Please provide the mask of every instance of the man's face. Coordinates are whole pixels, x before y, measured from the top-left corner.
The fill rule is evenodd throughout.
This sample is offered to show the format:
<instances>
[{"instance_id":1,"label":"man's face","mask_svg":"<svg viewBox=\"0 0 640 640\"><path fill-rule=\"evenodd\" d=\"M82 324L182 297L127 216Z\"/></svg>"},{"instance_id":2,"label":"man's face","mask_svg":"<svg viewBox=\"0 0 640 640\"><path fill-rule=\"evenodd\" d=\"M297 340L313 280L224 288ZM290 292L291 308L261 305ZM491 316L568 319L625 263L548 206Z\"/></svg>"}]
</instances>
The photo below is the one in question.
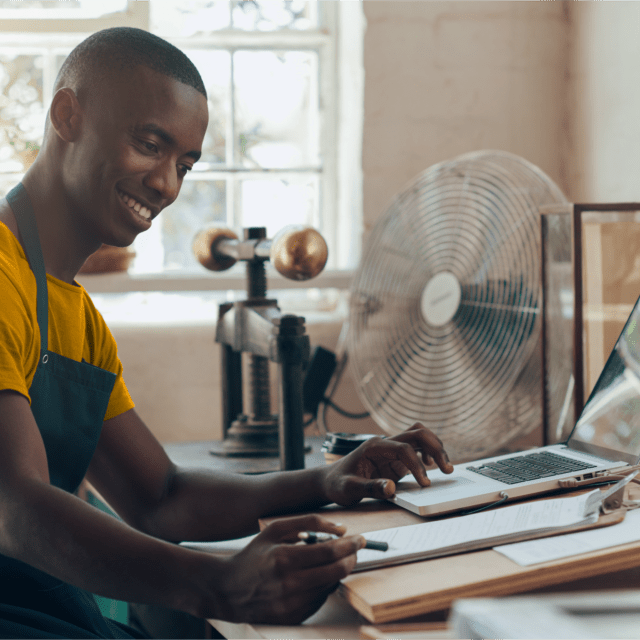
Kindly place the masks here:
<instances>
[{"instance_id":1,"label":"man's face","mask_svg":"<svg viewBox=\"0 0 640 640\"><path fill-rule=\"evenodd\" d=\"M91 241L120 246L128 246L139 233L150 228L153 219L178 196L184 177L199 157L208 121L208 112L206 98L193 88L148 68L141 66L111 79L106 85L82 100L82 118L81 135L71 145L65 158L63 177L70 212Z\"/></svg>"}]
</instances>

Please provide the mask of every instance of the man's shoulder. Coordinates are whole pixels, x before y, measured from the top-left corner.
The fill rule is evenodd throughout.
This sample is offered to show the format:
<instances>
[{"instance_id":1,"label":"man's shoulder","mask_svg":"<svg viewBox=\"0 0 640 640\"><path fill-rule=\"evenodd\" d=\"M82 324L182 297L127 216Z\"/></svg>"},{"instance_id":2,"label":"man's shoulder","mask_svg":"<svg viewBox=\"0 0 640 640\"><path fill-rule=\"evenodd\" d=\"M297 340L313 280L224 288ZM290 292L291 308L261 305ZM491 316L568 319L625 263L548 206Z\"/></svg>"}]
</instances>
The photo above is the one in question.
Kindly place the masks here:
<instances>
[{"instance_id":1,"label":"man's shoulder","mask_svg":"<svg viewBox=\"0 0 640 640\"><path fill-rule=\"evenodd\" d=\"M115 344L115 340L102 314L97 308L90 295L83 286L82 290L83 300L84 316L87 329L88 335L92 336L93 341L97 344L104 344L105 341Z\"/></svg>"},{"instance_id":2,"label":"man's shoulder","mask_svg":"<svg viewBox=\"0 0 640 640\"><path fill-rule=\"evenodd\" d=\"M86 317L94 322L99 322L104 324L105 322L101 314L98 310L96 306L89 293L83 286L82 288L83 303Z\"/></svg>"}]
</instances>

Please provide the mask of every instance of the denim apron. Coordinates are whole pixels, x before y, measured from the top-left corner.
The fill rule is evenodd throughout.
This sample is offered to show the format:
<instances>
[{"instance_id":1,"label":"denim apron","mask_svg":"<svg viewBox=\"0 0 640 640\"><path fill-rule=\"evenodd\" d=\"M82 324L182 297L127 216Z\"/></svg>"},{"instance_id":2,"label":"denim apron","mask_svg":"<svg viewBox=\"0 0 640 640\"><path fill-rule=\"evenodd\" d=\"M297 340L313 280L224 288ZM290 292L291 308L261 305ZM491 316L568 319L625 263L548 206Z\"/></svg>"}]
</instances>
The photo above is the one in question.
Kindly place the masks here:
<instances>
[{"instance_id":1,"label":"denim apron","mask_svg":"<svg viewBox=\"0 0 640 640\"><path fill-rule=\"evenodd\" d=\"M41 339L39 360L30 389L31 408L45 446L51 484L73 494L84 477L97 445L110 397L116 378L116 374L84 362L77 362L48 350L48 298L46 274L33 210L27 193L21 183L6 196L17 221L26 254L37 283L37 318ZM0 638L129 638L131 631L103 617L92 595L19 561L0 554L0 616Z\"/></svg>"}]
</instances>

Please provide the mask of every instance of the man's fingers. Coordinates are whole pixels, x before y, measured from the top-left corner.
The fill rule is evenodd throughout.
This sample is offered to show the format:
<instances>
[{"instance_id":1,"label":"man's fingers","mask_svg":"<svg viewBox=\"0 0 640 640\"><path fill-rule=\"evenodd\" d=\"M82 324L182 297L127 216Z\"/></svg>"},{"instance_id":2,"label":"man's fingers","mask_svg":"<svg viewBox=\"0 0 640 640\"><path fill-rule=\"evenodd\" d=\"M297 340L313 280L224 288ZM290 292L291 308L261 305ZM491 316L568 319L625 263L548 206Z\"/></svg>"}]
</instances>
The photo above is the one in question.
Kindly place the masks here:
<instances>
[{"instance_id":1,"label":"man's fingers","mask_svg":"<svg viewBox=\"0 0 640 640\"><path fill-rule=\"evenodd\" d=\"M393 437L392 439L401 442L405 442L410 444L421 451L426 464L425 454L433 459L440 469L445 473L451 473L453 470L453 466L450 462L441 440L431 431L417 422L415 425L403 433Z\"/></svg>"},{"instance_id":2,"label":"man's fingers","mask_svg":"<svg viewBox=\"0 0 640 640\"><path fill-rule=\"evenodd\" d=\"M239 573L245 575L247 589L240 594L240 607L248 607L249 613L245 618L266 622L295 624L301 622L319 608L326 598L355 567L357 551L364 547L364 538L357 536L341 537L330 541L307 545L303 544L289 544L282 539L296 535L292 542L297 541L297 533L306 530L325 531L332 528L336 533L344 532L344 528L316 515L288 518L273 522L244 549L232 557L232 561L238 563ZM251 601L245 600L248 593Z\"/></svg>"},{"instance_id":3,"label":"man's fingers","mask_svg":"<svg viewBox=\"0 0 640 640\"><path fill-rule=\"evenodd\" d=\"M385 471L388 471L388 467L392 462L397 466L398 462L411 472L420 485L424 486L428 486L430 482L427 476L425 466L412 445L399 439L405 434L399 436L379 441L369 447L370 450L365 454L369 460L375 464L380 475L385 475Z\"/></svg>"},{"instance_id":4,"label":"man's fingers","mask_svg":"<svg viewBox=\"0 0 640 640\"><path fill-rule=\"evenodd\" d=\"M366 497L378 499L389 499L395 492L396 486L392 480L383 478L371 479L354 476L347 481L346 492L350 496L352 496L352 502L355 503Z\"/></svg>"},{"instance_id":5,"label":"man's fingers","mask_svg":"<svg viewBox=\"0 0 640 640\"><path fill-rule=\"evenodd\" d=\"M329 583L322 580L342 579L346 574L336 577L343 569L339 568L344 565L349 572L355 560L355 553L365 545L364 539L360 536L349 536L344 538L307 545L282 545L273 551L276 569L281 576L289 576L305 571L317 572L319 576L327 576L323 578L319 577L317 582L312 584L318 586ZM326 567L334 567L333 572L327 571Z\"/></svg>"},{"instance_id":6,"label":"man's fingers","mask_svg":"<svg viewBox=\"0 0 640 640\"><path fill-rule=\"evenodd\" d=\"M316 514L310 514L301 516L289 517L274 521L267 526L262 533L263 538L275 542L295 542L299 541L298 534L303 531L317 531L329 533L341 536L346 532L346 527L341 524L333 522Z\"/></svg>"},{"instance_id":7,"label":"man's fingers","mask_svg":"<svg viewBox=\"0 0 640 640\"><path fill-rule=\"evenodd\" d=\"M302 570L295 575L295 579L299 581L296 589L303 590L316 590L320 588L328 588L337 584L344 578L349 575L355 566L356 562L356 557L355 552L332 563L314 567Z\"/></svg>"}]
</instances>

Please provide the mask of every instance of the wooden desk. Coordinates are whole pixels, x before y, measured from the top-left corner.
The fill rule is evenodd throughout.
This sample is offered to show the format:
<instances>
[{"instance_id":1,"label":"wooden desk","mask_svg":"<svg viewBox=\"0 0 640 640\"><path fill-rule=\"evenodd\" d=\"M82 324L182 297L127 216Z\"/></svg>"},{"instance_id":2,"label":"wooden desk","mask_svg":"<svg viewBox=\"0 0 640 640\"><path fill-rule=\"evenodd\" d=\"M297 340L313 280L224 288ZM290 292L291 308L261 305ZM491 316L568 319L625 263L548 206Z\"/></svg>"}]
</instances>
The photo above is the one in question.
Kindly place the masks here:
<instances>
[{"instance_id":1,"label":"wooden desk","mask_svg":"<svg viewBox=\"0 0 640 640\"><path fill-rule=\"evenodd\" d=\"M250 458L214 456L210 451L220 445L220 441L192 441L194 442L170 443L164 445L164 449L173 462L181 466L189 468L206 468L231 472L256 474L275 471L279 470L280 464L278 457ZM305 465L307 468L325 465L324 456L321 451L322 444L324 439L319 437L306 437L305 444L309 447L309 451L305 454Z\"/></svg>"}]
</instances>

